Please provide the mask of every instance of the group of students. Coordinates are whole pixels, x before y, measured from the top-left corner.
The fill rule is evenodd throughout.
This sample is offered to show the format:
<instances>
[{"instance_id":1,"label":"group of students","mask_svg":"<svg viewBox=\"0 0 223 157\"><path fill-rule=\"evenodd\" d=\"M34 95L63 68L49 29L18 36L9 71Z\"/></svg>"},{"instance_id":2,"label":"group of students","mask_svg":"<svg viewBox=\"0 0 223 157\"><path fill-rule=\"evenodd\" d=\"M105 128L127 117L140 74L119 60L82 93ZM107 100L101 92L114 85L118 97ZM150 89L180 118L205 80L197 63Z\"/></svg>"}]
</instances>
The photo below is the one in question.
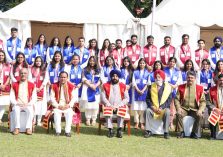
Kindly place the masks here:
<instances>
[{"instance_id":1,"label":"group of students","mask_svg":"<svg viewBox=\"0 0 223 157\"><path fill-rule=\"evenodd\" d=\"M63 48L61 46L60 39L55 36L47 47L45 36L41 33L35 46L31 37L26 39L25 47L22 51L21 41L17 36L18 31L17 28L11 28L11 37L7 41L5 46L0 40L0 89L2 93L10 91L10 84L19 81L20 77L19 72L21 68L29 68L29 80L35 84L37 91L38 100L35 106L35 115L37 115L37 125L41 125L41 119L47 110L47 102L51 101L50 96L51 86L59 81L59 74L63 71L67 71L69 80L78 90L79 104L84 109L86 120L86 125L95 125L101 100L100 95L102 85L111 80L110 73L113 70L119 70L121 73L120 81L125 84L129 95L129 102L134 118L134 128L138 128L145 129L145 124L144 113L147 108L146 98L149 85L155 82L154 74L156 70L161 70L165 72L165 81L169 83L172 88L172 102L170 107L171 115L170 125L172 128L175 111L174 106L174 99L179 85L186 82L186 76L188 71L196 71L197 75L197 83L203 85L206 95L208 92L209 88L215 84L214 78L223 72L223 61L220 59L223 57L222 38L217 36L214 40L214 46L209 52L204 49L205 40L198 40L199 49L192 51L189 45L189 35L185 34L182 37L182 43L177 49L171 45L171 37L167 36L164 39L164 46L159 49L153 44L154 36L147 36L148 44L143 48L137 44L137 35L132 35L131 40L127 40L125 49L122 46L122 39L117 39L115 44L111 44L109 39L105 39L101 49L98 48L97 39L90 39L88 48L84 46L85 38L81 36L78 40L79 45L76 48L72 39L70 36L66 36ZM6 105L5 101L0 101L0 119L2 119Z\"/></svg>"}]
</instances>

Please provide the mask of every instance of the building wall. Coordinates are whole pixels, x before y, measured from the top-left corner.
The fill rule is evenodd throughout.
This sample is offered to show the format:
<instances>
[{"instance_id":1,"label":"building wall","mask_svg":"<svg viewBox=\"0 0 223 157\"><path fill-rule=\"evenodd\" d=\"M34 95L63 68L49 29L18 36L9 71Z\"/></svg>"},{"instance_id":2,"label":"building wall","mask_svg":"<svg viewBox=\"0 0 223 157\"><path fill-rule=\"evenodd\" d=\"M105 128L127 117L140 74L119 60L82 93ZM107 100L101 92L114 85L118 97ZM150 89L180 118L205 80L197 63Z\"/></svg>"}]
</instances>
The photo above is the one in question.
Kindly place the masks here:
<instances>
[{"instance_id":1,"label":"building wall","mask_svg":"<svg viewBox=\"0 0 223 157\"><path fill-rule=\"evenodd\" d=\"M59 37L60 41L63 46L65 38L68 34L69 35L73 38L75 45L76 46L77 46L79 37L83 36L83 24L64 23L54 23L36 22L31 22L31 34L35 44L40 34L44 34L46 36L47 44L49 45L53 37Z\"/></svg>"},{"instance_id":2,"label":"building wall","mask_svg":"<svg viewBox=\"0 0 223 157\"><path fill-rule=\"evenodd\" d=\"M216 25L214 25L210 27L201 27L201 39L204 39L206 42L206 49L210 49L214 44L213 41L214 37L219 36L223 37L223 27L219 27Z\"/></svg>"}]
</instances>

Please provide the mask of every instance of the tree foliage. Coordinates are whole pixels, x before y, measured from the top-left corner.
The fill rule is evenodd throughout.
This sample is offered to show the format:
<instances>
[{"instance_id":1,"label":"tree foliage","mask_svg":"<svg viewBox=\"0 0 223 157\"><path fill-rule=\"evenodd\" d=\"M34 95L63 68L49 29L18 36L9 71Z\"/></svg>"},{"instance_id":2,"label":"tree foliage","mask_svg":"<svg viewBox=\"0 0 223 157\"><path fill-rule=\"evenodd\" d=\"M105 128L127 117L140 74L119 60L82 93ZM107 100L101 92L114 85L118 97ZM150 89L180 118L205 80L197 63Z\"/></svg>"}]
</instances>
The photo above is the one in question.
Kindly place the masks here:
<instances>
[{"instance_id":1,"label":"tree foliage","mask_svg":"<svg viewBox=\"0 0 223 157\"><path fill-rule=\"evenodd\" d=\"M147 17L151 12L152 7L153 3L153 0L122 0L122 1L126 6L131 13L132 13L134 17L143 18ZM156 0L156 4L159 5L162 0Z\"/></svg>"},{"instance_id":2,"label":"tree foliage","mask_svg":"<svg viewBox=\"0 0 223 157\"><path fill-rule=\"evenodd\" d=\"M3 11L3 12L8 10L23 2L25 0L0 0L0 10Z\"/></svg>"},{"instance_id":3,"label":"tree foliage","mask_svg":"<svg viewBox=\"0 0 223 157\"><path fill-rule=\"evenodd\" d=\"M151 9L153 4L153 0L121 0L132 14L135 17L142 18L146 17L151 13ZM3 12L8 10L23 2L24 0L0 0L0 10L3 11ZM159 5L159 3L163 0L156 0L156 4Z\"/></svg>"}]
</instances>

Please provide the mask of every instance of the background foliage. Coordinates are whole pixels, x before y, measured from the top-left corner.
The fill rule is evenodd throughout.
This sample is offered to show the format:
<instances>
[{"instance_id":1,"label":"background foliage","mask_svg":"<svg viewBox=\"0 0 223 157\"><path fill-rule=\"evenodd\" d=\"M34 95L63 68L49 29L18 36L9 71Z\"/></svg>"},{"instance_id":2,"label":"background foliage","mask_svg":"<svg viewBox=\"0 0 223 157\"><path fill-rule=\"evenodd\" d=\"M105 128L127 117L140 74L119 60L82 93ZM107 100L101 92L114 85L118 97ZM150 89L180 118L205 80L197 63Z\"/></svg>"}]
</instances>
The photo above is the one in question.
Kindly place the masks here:
<instances>
[{"instance_id":1,"label":"background foliage","mask_svg":"<svg viewBox=\"0 0 223 157\"><path fill-rule=\"evenodd\" d=\"M25 0L0 0L0 10L3 12L9 10L9 9L14 7L24 1Z\"/></svg>"},{"instance_id":2,"label":"background foliage","mask_svg":"<svg viewBox=\"0 0 223 157\"><path fill-rule=\"evenodd\" d=\"M147 17L151 12L151 9L153 4L153 0L121 0L126 6L131 13L136 17L141 18ZM8 10L23 2L24 0L0 0L0 10L3 12ZM137 14L136 12L136 8L140 9L141 7L141 12ZM163 0L156 0L158 6L158 4Z\"/></svg>"}]
</instances>

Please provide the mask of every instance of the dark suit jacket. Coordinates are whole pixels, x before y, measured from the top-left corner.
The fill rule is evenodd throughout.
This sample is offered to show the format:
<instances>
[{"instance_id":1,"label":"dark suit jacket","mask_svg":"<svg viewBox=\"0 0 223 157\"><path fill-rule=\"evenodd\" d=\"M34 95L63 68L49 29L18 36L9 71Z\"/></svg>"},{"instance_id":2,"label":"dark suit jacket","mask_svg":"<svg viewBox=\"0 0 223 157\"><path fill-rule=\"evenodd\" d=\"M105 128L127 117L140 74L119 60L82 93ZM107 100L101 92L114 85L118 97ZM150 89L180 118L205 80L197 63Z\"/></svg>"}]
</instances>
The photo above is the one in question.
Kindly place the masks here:
<instances>
[{"instance_id":1,"label":"dark suit jacket","mask_svg":"<svg viewBox=\"0 0 223 157\"><path fill-rule=\"evenodd\" d=\"M153 104L151 98L151 86L149 86L147 94L146 101L148 108L152 108L150 107L154 105ZM171 92L167 100L164 104L160 105L160 107L161 109L170 108L170 106L172 99L172 94ZM165 84L163 82L163 84L158 92L158 97L159 103L160 103L163 93Z\"/></svg>"}]
</instances>

